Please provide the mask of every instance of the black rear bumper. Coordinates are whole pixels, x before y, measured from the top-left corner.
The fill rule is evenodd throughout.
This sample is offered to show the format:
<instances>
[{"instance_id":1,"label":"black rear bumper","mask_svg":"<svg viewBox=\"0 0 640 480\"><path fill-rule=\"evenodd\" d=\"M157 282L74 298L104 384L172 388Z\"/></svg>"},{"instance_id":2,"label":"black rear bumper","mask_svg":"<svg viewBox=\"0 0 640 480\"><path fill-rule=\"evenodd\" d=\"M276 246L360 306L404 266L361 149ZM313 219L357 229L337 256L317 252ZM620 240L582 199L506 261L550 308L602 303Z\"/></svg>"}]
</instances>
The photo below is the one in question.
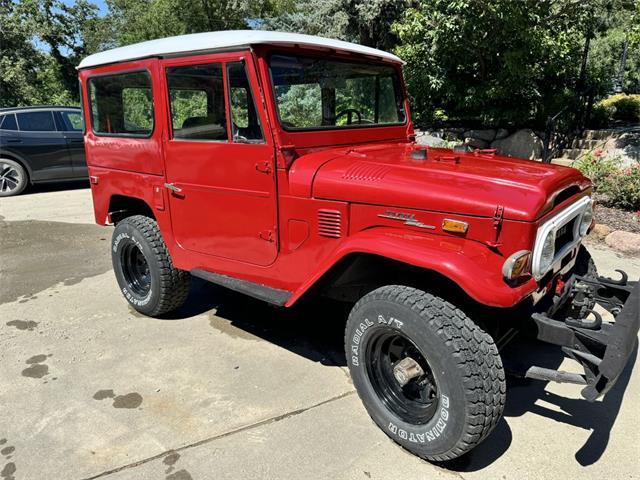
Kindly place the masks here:
<instances>
[{"instance_id":1,"label":"black rear bumper","mask_svg":"<svg viewBox=\"0 0 640 480\"><path fill-rule=\"evenodd\" d=\"M593 401L605 393L613 386L625 367L635 346L640 325L640 282L628 282L626 274L621 271L622 279L618 281L606 278L583 277L575 275L568 280L562 292L556 299L553 306L546 313L535 313L532 317L538 328L537 338L542 341L561 346L565 354L577 361L585 368L583 375L531 367L525 377L586 385L581 392L583 397L589 401ZM608 310L615 318L615 322L605 322L599 314L592 309L594 302ZM583 308L582 313L589 313L588 317L582 320L566 316L567 312L576 313L576 306Z\"/></svg>"}]
</instances>

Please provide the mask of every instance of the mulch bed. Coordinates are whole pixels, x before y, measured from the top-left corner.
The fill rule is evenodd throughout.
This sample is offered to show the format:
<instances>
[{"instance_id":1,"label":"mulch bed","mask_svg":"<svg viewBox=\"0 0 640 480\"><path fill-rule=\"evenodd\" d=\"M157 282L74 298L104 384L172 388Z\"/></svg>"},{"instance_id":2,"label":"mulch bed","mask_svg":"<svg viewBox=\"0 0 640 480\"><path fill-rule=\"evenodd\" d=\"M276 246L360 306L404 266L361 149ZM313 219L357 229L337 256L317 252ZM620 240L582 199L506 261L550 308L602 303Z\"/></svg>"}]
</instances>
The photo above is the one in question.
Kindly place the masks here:
<instances>
[{"instance_id":1,"label":"mulch bed","mask_svg":"<svg viewBox=\"0 0 640 480\"><path fill-rule=\"evenodd\" d=\"M622 210L615 208L603 206L596 201L595 216L596 222L607 225L613 230L622 230L640 234L640 212L634 212Z\"/></svg>"}]
</instances>

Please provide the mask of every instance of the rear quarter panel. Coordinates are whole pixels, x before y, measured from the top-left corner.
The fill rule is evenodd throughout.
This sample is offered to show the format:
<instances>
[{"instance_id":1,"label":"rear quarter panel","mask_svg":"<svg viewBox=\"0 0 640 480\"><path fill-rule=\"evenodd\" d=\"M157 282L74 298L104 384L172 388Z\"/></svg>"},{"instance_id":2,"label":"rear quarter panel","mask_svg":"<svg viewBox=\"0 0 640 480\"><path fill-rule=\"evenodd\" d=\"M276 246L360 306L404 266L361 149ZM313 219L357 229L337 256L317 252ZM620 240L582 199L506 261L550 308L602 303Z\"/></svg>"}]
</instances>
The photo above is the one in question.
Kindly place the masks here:
<instances>
[{"instance_id":1,"label":"rear quarter panel","mask_svg":"<svg viewBox=\"0 0 640 480\"><path fill-rule=\"evenodd\" d=\"M160 175L164 174L162 140L165 131L166 113L158 75L160 75L158 63L156 59L149 59L118 64L80 71L79 75L83 92L83 107L85 114L86 130L84 138L88 166L108 168L149 174ZM154 112L154 130L149 138L124 137L119 135L99 134L94 133L93 128L88 85L88 80L93 77L135 71L147 71L151 77Z\"/></svg>"}]
</instances>

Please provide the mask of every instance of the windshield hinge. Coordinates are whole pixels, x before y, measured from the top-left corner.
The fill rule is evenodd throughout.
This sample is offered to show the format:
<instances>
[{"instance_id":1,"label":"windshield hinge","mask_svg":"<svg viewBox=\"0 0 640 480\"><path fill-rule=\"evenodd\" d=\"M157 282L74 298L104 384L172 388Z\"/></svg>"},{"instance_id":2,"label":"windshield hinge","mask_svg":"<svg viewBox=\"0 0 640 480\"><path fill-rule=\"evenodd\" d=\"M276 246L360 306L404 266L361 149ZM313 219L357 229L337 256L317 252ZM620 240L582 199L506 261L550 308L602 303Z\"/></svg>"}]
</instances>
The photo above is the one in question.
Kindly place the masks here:
<instances>
[{"instance_id":1,"label":"windshield hinge","mask_svg":"<svg viewBox=\"0 0 640 480\"><path fill-rule=\"evenodd\" d=\"M493 241L486 242L489 246L495 248L501 245L501 242L499 242L499 238L503 222L504 216L504 206L497 204L495 212L493 216L493 227L495 231L495 236Z\"/></svg>"}]
</instances>

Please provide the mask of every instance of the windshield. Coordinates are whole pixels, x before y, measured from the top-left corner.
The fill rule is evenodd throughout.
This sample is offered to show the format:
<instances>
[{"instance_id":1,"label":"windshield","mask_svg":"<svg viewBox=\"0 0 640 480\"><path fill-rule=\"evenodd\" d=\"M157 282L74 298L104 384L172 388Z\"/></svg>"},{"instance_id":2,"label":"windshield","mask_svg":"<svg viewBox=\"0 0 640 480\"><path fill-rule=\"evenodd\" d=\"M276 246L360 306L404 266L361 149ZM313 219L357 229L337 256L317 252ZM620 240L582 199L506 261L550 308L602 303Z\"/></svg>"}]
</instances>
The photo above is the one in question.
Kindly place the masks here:
<instances>
[{"instance_id":1,"label":"windshield","mask_svg":"<svg viewBox=\"0 0 640 480\"><path fill-rule=\"evenodd\" d=\"M390 66L347 62L309 57L272 55L269 62L276 103L281 125L287 130L329 129L369 126L403 124L406 118L400 85L396 69Z\"/></svg>"}]
</instances>

